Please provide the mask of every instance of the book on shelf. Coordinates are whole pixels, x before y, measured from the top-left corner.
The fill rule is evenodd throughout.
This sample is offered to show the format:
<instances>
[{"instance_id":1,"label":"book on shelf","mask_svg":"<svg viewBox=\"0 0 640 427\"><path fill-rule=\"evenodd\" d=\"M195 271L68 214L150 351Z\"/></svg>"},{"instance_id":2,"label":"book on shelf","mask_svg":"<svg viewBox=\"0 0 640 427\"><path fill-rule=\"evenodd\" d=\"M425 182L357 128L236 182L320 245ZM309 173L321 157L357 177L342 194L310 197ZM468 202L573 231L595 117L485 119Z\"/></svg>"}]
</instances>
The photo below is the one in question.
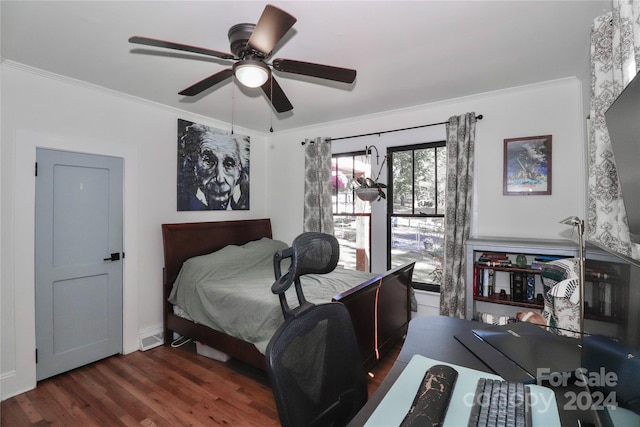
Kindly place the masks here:
<instances>
[{"instance_id":1,"label":"book on shelf","mask_svg":"<svg viewBox=\"0 0 640 427\"><path fill-rule=\"evenodd\" d=\"M588 278L606 280L615 280L620 278L618 272L615 268L611 267L602 266L594 263L590 263L589 265L585 265L585 277Z\"/></svg>"},{"instance_id":2,"label":"book on shelf","mask_svg":"<svg viewBox=\"0 0 640 427\"><path fill-rule=\"evenodd\" d=\"M625 314L624 306L627 296L623 287L611 282L601 281L591 281L587 280L585 283L585 299L587 306L585 310L590 314L598 316L614 318L624 318Z\"/></svg>"},{"instance_id":3,"label":"book on shelf","mask_svg":"<svg viewBox=\"0 0 640 427\"><path fill-rule=\"evenodd\" d=\"M535 275L531 274L527 274L526 277L526 302L530 303L534 303L536 299L535 286Z\"/></svg>"},{"instance_id":4,"label":"book on shelf","mask_svg":"<svg viewBox=\"0 0 640 427\"><path fill-rule=\"evenodd\" d=\"M489 291L490 281L489 272L492 271L488 269L484 269L482 270L483 276L483 289L482 296L484 297L488 297L489 295Z\"/></svg>"},{"instance_id":5,"label":"book on shelf","mask_svg":"<svg viewBox=\"0 0 640 427\"><path fill-rule=\"evenodd\" d=\"M473 289L475 296L489 297L493 295L495 287L495 274L494 270L486 268L479 268L478 266L474 266Z\"/></svg>"},{"instance_id":6,"label":"book on shelf","mask_svg":"<svg viewBox=\"0 0 640 427\"><path fill-rule=\"evenodd\" d=\"M557 260L565 258L566 257L561 256L549 255L538 255L533 259L543 262L548 262Z\"/></svg>"},{"instance_id":7,"label":"book on shelf","mask_svg":"<svg viewBox=\"0 0 640 427\"><path fill-rule=\"evenodd\" d=\"M482 266L489 267L504 267L508 268L513 266L513 264L509 261L495 261L491 260L493 261L479 261L475 264Z\"/></svg>"},{"instance_id":8,"label":"book on shelf","mask_svg":"<svg viewBox=\"0 0 640 427\"><path fill-rule=\"evenodd\" d=\"M483 254L477 259L476 264L484 266L495 267L512 267L512 262L505 254L504 258L500 257L490 256L487 254Z\"/></svg>"},{"instance_id":9,"label":"book on shelf","mask_svg":"<svg viewBox=\"0 0 640 427\"><path fill-rule=\"evenodd\" d=\"M539 261L533 260L530 266L531 269L538 270L542 270L545 266L548 263L546 262Z\"/></svg>"},{"instance_id":10,"label":"book on shelf","mask_svg":"<svg viewBox=\"0 0 640 427\"><path fill-rule=\"evenodd\" d=\"M531 264L530 268L536 270L542 270L545 266L547 264L552 261L556 261L557 260L565 258L560 256L546 255L539 255L534 258L534 259Z\"/></svg>"},{"instance_id":11,"label":"book on shelf","mask_svg":"<svg viewBox=\"0 0 640 427\"><path fill-rule=\"evenodd\" d=\"M482 296L483 292L483 269L479 268L476 266L474 266L474 282L475 290L474 295L478 296Z\"/></svg>"},{"instance_id":12,"label":"book on shelf","mask_svg":"<svg viewBox=\"0 0 640 427\"><path fill-rule=\"evenodd\" d=\"M618 278L617 273L614 272L612 273L603 272L601 271L585 270L585 276L588 278L598 279L605 280L614 280Z\"/></svg>"},{"instance_id":13,"label":"book on shelf","mask_svg":"<svg viewBox=\"0 0 640 427\"><path fill-rule=\"evenodd\" d=\"M498 253L494 252L485 252L479 257L481 258L488 259L503 260L508 259L508 257L506 253L502 252Z\"/></svg>"},{"instance_id":14,"label":"book on shelf","mask_svg":"<svg viewBox=\"0 0 640 427\"><path fill-rule=\"evenodd\" d=\"M517 302L526 302L526 278L527 274L519 272L514 272L510 274L510 289L511 297L512 301Z\"/></svg>"},{"instance_id":15,"label":"book on shelf","mask_svg":"<svg viewBox=\"0 0 640 427\"><path fill-rule=\"evenodd\" d=\"M612 307L612 294L611 283L605 282L599 282L599 314L608 317L612 317L611 305Z\"/></svg>"},{"instance_id":16,"label":"book on shelf","mask_svg":"<svg viewBox=\"0 0 640 427\"><path fill-rule=\"evenodd\" d=\"M495 285L495 271L491 269L486 269L484 270L488 272L486 291L484 296L487 297L493 297L494 293Z\"/></svg>"},{"instance_id":17,"label":"book on shelf","mask_svg":"<svg viewBox=\"0 0 640 427\"><path fill-rule=\"evenodd\" d=\"M476 296L478 295L478 269L477 265L474 265L473 268L473 295Z\"/></svg>"}]
</instances>

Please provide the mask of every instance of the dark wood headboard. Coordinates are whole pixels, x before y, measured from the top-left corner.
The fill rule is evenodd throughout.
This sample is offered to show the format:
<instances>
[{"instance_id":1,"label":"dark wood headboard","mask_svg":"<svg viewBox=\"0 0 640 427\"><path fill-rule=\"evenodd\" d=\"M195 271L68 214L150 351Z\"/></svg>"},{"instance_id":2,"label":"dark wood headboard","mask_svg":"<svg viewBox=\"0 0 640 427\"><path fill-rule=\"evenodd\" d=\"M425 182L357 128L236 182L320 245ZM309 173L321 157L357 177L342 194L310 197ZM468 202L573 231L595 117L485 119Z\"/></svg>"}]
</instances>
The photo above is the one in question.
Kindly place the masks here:
<instances>
[{"instance_id":1,"label":"dark wood headboard","mask_svg":"<svg viewBox=\"0 0 640 427\"><path fill-rule=\"evenodd\" d=\"M272 231L269 219L248 220L162 224L162 230L164 250L164 271L165 287L173 284L184 262L189 258L210 253L229 245L240 245L266 237L272 238Z\"/></svg>"}]
</instances>

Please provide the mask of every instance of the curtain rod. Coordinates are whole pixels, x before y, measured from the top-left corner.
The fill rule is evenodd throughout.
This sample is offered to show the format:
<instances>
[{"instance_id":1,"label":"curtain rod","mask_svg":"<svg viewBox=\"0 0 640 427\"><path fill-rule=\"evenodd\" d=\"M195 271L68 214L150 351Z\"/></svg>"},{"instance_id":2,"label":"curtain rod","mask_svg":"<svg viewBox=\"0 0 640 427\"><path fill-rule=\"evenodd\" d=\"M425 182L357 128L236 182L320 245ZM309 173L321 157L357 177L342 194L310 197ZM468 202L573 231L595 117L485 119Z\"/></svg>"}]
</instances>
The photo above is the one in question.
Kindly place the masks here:
<instances>
[{"instance_id":1,"label":"curtain rod","mask_svg":"<svg viewBox=\"0 0 640 427\"><path fill-rule=\"evenodd\" d=\"M416 126L397 129L375 132L348 136L333 138L328 138L332 141L361 137L368 136L376 135L380 136L382 134L416 129L420 128L446 124L449 122L447 121L442 122L420 125ZM476 120L483 120L483 115L481 114L476 116ZM305 145L305 141L301 141L301 145Z\"/></svg>"}]
</instances>

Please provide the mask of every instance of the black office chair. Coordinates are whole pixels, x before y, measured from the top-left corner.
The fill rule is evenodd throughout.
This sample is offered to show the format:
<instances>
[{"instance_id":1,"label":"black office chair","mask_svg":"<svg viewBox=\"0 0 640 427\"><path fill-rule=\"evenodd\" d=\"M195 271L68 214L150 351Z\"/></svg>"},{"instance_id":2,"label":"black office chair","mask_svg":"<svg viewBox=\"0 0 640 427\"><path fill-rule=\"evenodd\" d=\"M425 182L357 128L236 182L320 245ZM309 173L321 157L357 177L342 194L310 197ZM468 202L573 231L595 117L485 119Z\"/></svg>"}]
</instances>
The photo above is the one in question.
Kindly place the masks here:
<instances>
[{"instance_id":1,"label":"black office chair","mask_svg":"<svg viewBox=\"0 0 640 427\"><path fill-rule=\"evenodd\" d=\"M274 259L275 282L272 287L273 293L279 296L285 321L270 340L266 350L267 370L282 427L331 426L345 426L367 401L367 381L350 315L343 304L335 302L313 305L304 298L299 276L312 273L325 274L335 270L339 256L339 245L335 237L323 233L309 232L296 237L291 247L275 254ZM299 306L290 309L284 293L294 284ZM281 276L281 263L290 258L291 264L287 273Z\"/></svg>"}]
</instances>

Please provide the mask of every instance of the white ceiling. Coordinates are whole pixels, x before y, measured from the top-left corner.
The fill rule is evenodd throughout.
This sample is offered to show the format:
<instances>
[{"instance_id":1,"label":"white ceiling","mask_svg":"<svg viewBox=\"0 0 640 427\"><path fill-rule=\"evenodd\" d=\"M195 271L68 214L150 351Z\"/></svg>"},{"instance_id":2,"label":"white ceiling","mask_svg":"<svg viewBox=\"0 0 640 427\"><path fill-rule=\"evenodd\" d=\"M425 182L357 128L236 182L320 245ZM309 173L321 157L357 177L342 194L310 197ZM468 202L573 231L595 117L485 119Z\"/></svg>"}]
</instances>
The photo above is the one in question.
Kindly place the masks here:
<instances>
[{"instance_id":1,"label":"white ceiling","mask_svg":"<svg viewBox=\"0 0 640 427\"><path fill-rule=\"evenodd\" d=\"M573 76L588 77L590 29L593 18L611 10L611 1L277 1L271 3L296 17L298 21L278 46L272 56L356 69L358 73L353 85L275 72L275 76L294 107L293 111L280 114L274 112L260 89L242 89L231 80L192 99L178 95L178 91L230 65L218 59L131 44L127 40L133 34L230 52L227 30L236 23L256 22L267 2L247 1L1 1L1 52L3 58L128 94L262 132L267 132L272 123L276 131L397 109L543 81ZM150 55L150 51L172 55Z\"/></svg>"}]
</instances>

